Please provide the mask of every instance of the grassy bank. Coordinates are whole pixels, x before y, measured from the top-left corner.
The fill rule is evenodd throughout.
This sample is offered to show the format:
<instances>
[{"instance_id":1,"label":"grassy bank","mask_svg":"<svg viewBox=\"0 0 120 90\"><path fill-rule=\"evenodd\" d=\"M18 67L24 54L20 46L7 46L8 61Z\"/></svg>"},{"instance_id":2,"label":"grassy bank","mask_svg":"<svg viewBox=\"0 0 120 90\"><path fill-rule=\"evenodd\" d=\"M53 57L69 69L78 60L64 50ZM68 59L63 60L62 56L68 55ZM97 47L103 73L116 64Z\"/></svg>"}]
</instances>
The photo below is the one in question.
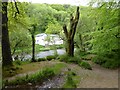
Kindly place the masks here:
<instances>
[{"instance_id":1,"label":"grassy bank","mask_svg":"<svg viewBox=\"0 0 120 90\"><path fill-rule=\"evenodd\" d=\"M14 85L12 86L17 85L28 85L26 84L31 83L33 85L38 83L39 81L39 84L43 82L44 80L54 77L54 76L59 74L64 67L65 69L66 65L63 63L58 63L51 66L51 67L47 64L49 66L40 68L38 69L37 67L36 69L40 70L36 72L36 73L28 75L27 73L25 76L19 77L14 78L16 79L10 80L4 80L3 82L3 86L7 86L5 85L9 86ZM22 71L26 72L27 69L23 66L25 65L21 66L22 69L23 67ZM33 66L33 64L29 64L32 68ZM36 65L40 63L34 63L35 66ZM32 69L31 71L33 71L33 67ZM29 65L27 64L26 64L27 66Z\"/></svg>"}]
</instances>

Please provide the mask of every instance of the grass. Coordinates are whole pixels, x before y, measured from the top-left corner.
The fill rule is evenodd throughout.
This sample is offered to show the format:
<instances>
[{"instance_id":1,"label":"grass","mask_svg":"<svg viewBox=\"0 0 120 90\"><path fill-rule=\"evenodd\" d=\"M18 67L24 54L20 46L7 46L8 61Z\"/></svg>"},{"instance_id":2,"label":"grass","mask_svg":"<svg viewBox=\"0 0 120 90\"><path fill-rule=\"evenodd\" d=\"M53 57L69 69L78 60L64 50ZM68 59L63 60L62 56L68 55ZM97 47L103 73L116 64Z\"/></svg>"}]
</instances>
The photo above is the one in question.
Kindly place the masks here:
<instances>
[{"instance_id":1,"label":"grass","mask_svg":"<svg viewBox=\"0 0 120 90\"><path fill-rule=\"evenodd\" d=\"M64 85L63 84L63 88L77 88L77 84L79 84L80 80L80 76L77 76L76 73L72 72L74 71L69 71L67 75L67 79Z\"/></svg>"},{"instance_id":2,"label":"grass","mask_svg":"<svg viewBox=\"0 0 120 90\"><path fill-rule=\"evenodd\" d=\"M58 63L54 65L50 68L53 68L55 73L55 74L59 74L59 73L62 69L66 67L66 64L62 63Z\"/></svg>"},{"instance_id":3,"label":"grass","mask_svg":"<svg viewBox=\"0 0 120 90\"><path fill-rule=\"evenodd\" d=\"M47 61L45 62L34 62L24 65L19 66L23 69L20 71L18 72L20 73L25 73L38 70L46 67L50 67L54 65L55 64L51 64L51 63Z\"/></svg>"},{"instance_id":4,"label":"grass","mask_svg":"<svg viewBox=\"0 0 120 90\"><path fill-rule=\"evenodd\" d=\"M29 60L24 61L16 60L14 62L13 60L13 65L17 66L22 65L28 64L32 62Z\"/></svg>"},{"instance_id":5,"label":"grass","mask_svg":"<svg viewBox=\"0 0 120 90\"><path fill-rule=\"evenodd\" d=\"M43 68L48 67L54 66L55 63L52 63L52 60L51 62L45 61L46 62L42 61L41 62L41 58L40 60L39 58L40 62L35 62L25 61L21 61L17 60L13 62L13 65L15 66L11 67L6 67L2 68L3 70L3 78L14 76L14 75L19 74L31 72L38 70Z\"/></svg>"},{"instance_id":6,"label":"grass","mask_svg":"<svg viewBox=\"0 0 120 90\"><path fill-rule=\"evenodd\" d=\"M13 62L13 66L11 67L5 67L1 68L3 69L3 78L8 77L14 76L15 75L21 73L21 71L26 70L24 69L28 69L23 67L27 65L28 67L29 64L32 65L30 62L31 61L23 61L17 60Z\"/></svg>"},{"instance_id":7,"label":"grass","mask_svg":"<svg viewBox=\"0 0 120 90\"><path fill-rule=\"evenodd\" d=\"M22 77L18 77L14 80L8 81L4 81L4 85L6 86L7 84L7 86L16 85L23 85L29 83L30 83L34 84L38 82L41 83L48 78L50 78L54 76L55 74L53 69L51 68L46 68L42 70L41 70L38 72L34 74L30 75L26 74L28 75Z\"/></svg>"},{"instance_id":8,"label":"grass","mask_svg":"<svg viewBox=\"0 0 120 90\"><path fill-rule=\"evenodd\" d=\"M9 77L13 76L17 74L24 73L38 69L39 66L35 63L30 63L19 61L15 61L14 63L13 61L13 66L11 67L6 67L2 68L3 75L3 79L7 77ZM34 65L36 66L33 66ZM31 67L33 68L30 68Z\"/></svg>"},{"instance_id":9,"label":"grass","mask_svg":"<svg viewBox=\"0 0 120 90\"><path fill-rule=\"evenodd\" d=\"M63 63L58 63L54 65L50 68L46 67L42 69L41 69L37 72L34 74L29 75L27 74L26 76L18 77L14 80L8 81L9 80L5 81L2 82L4 82L3 86L9 85L7 86L12 85L23 85L29 83L30 83L34 84L39 82L40 83L41 83L45 80L50 78L58 74L59 74L63 67L64 68L66 65Z\"/></svg>"},{"instance_id":10,"label":"grass","mask_svg":"<svg viewBox=\"0 0 120 90\"><path fill-rule=\"evenodd\" d=\"M5 66L2 71L2 76L3 78L8 77L9 77L13 76L17 74L18 69L14 68L14 71L13 68L7 68L9 67L5 68Z\"/></svg>"}]
</instances>

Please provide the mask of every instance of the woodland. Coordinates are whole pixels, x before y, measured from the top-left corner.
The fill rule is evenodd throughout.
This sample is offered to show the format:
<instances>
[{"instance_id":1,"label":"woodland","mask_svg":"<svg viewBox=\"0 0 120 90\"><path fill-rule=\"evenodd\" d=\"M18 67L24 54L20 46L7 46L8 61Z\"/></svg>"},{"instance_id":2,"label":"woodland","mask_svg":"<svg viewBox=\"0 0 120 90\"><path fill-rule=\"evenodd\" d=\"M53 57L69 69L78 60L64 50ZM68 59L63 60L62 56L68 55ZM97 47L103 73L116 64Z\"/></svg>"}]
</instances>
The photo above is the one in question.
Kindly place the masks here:
<instances>
[{"instance_id":1,"label":"woodland","mask_svg":"<svg viewBox=\"0 0 120 90\"><path fill-rule=\"evenodd\" d=\"M44 4L24 2L2 2L1 6L2 8L2 31L0 50L1 54L0 56L2 60L0 60L2 70L0 83L2 88L6 90L17 90L23 88L22 90L28 90L28 88L32 90L40 90L40 88L91 88L89 87L98 88L109 88L109 87L113 88L117 88L117 71L120 65L119 55L120 51L119 44L120 46L120 34L119 30L120 26L120 16L119 12L120 12L119 6L120 2L114 2L116 1L108 2L98 2L97 0L94 2L90 2L88 6L77 6L66 4L60 5L62 4ZM63 44L59 45L51 45L46 47L41 45L35 44L35 36L40 33L53 34L59 35L59 37L63 40ZM36 54L40 52L50 51L48 50L53 50L55 55L50 55L43 58L36 58ZM57 52L58 49L66 50L64 54L60 55ZM103 84L104 81L99 82L99 77L110 84ZM31 58L23 60L26 55L31 55ZM115 77L113 85L109 82L113 82L111 77ZM86 80L87 76L89 78L86 82L82 84L82 81ZM95 79L95 82L91 83L90 84L91 80ZM94 83L99 84L96 87ZM97 2L97 6L93 5ZM101 70L100 75L98 72ZM108 71L109 77L107 74ZM17 57L22 56L19 58Z\"/></svg>"}]
</instances>

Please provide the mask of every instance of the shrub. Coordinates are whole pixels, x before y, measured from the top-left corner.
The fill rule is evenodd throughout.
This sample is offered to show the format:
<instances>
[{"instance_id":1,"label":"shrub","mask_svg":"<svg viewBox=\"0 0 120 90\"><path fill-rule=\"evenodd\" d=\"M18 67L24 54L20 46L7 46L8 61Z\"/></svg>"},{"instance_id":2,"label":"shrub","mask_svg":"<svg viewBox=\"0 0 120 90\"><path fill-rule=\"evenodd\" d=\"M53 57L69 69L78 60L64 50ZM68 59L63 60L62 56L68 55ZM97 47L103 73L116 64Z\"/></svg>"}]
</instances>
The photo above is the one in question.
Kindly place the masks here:
<instances>
[{"instance_id":1,"label":"shrub","mask_svg":"<svg viewBox=\"0 0 120 90\"><path fill-rule=\"evenodd\" d=\"M120 63L117 58L108 58L111 57L107 54L106 58L104 55L104 57L102 56L97 56L92 59L93 62L102 66L106 68L114 69L115 68L119 67Z\"/></svg>"},{"instance_id":2,"label":"shrub","mask_svg":"<svg viewBox=\"0 0 120 90\"><path fill-rule=\"evenodd\" d=\"M81 62L80 58L75 56L73 57L69 57L68 62L76 63L76 64Z\"/></svg>"},{"instance_id":3,"label":"shrub","mask_svg":"<svg viewBox=\"0 0 120 90\"><path fill-rule=\"evenodd\" d=\"M82 61L79 65L83 68L87 69L92 70L92 68L88 62Z\"/></svg>"},{"instance_id":4,"label":"shrub","mask_svg":"<svg viewBox=\"0 0 120 90\"><path fill-rule=\"evenodd\" d=\"M47 56L46 59L50 61L50 60L55 59L56 59L56 55L49 55L51 56Z\"/></svg>"},{"instance_id":5,"label":"shrub","mask_svg":"<svg viewBox=\"0 0 120 90\"><path fill-rule=\"evenodd\" d=\"M78 48L75 52L75 55L84 56L88 54L90 54L90 52L82 51L79 49Z\"/></svg>"},{"instance_id":6,"label":"shrub","mask_svg":"<svg viewBox=\"0 0 120 90\"><path fill-rule=\"evenodd\" d=\"M57 57L59 58L58 59L61 61L68 62L77 63L75 64L80 63L80 61L81 61L79 57L76 56L72 57L71 57L67 55L61 55Z\"/></svg>"},{"instance_id":7,"label":"shrub","mask_svg":"<svg viewBox=\"0 0 120 90\"><path fill-rule=\"evenodd\" d=\"M102 56L96 56L92 58L92 61L97 64L101 65L107 61L107 58L106 58Z\"/></svg>"},{"instance_id":8,"label":"shrub","mask_svg":"<svg viewBox=\"0 0 120 90\"><path fill-rule=\"evenodd\" d=\"M61 61L68 62L66 61L70 58L66 55L61 55L56 58L59 59Z\"/></svg>"},{"instance_id":9,"label":"shrub","mask_svg":"<svg viewBox=\"0 0 120 90\"><path fill-rule=\"evenodd\" d=\"M114 60L115 59L112 59L108 60L104 63L102 65L103 67L112 69L117 68L118 68L119 64L118 61Z\"/></svg>"},{"instance_id":10,"label":"shrub","mask_svg":"<svg viewBox=\"0 0 120 90\"><path fill-rule=\"evenodd\" d=\"M38 62L42 61L46 61L46 59L44 58L38 58L37 60Z\"/></svg>"},{"instance_id":11,"label":"shrub","mask_svg":"<svg viewBox=\"0 0 120 90\"><path fill-rule=\"evenodd\" d=\"M21 65L22 63L23 62L19 60L15 60L14 63L17 65Z\"/></svg>"}]
</instances>

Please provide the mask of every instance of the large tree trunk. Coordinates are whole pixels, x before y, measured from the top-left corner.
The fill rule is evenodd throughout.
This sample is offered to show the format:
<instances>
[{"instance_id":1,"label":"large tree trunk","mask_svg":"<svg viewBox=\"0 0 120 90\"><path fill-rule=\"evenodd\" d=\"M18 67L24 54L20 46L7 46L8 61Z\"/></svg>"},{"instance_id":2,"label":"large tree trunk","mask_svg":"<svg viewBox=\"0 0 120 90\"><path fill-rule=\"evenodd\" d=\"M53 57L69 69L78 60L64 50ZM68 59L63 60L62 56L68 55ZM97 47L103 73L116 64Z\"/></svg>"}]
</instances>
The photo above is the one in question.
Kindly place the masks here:
<instances>
[{"instance_id":1,"label":"large tree trunk","mask_svg":"<svg viewBox=\"0 0 120 90\"><path fill-rule=\"evenodd\" d=\"M77 9L75 17L74 18L71 14L70 25L70 29L68 33L67 27L65 24L63 27L64 33L66 37L66 51L68 55L68 56L72 56L73 58L74 54L74 38L76 30L77 25L79 20L79 7L77 7Z\"/></svg>"},{"instance_id":2,"label":"large tree trunk","mask_svg":"<svg viewBox=\"0 0 120 90\"><path fill-rule=\"evenodd\" d=\"M8 2L2 2L2 56L3 66L10 65L12 65L12 58L10 45L9 38L8 25L7 21L8 23L7 13L7 8Z\"/></svg>"}]
</instances>

